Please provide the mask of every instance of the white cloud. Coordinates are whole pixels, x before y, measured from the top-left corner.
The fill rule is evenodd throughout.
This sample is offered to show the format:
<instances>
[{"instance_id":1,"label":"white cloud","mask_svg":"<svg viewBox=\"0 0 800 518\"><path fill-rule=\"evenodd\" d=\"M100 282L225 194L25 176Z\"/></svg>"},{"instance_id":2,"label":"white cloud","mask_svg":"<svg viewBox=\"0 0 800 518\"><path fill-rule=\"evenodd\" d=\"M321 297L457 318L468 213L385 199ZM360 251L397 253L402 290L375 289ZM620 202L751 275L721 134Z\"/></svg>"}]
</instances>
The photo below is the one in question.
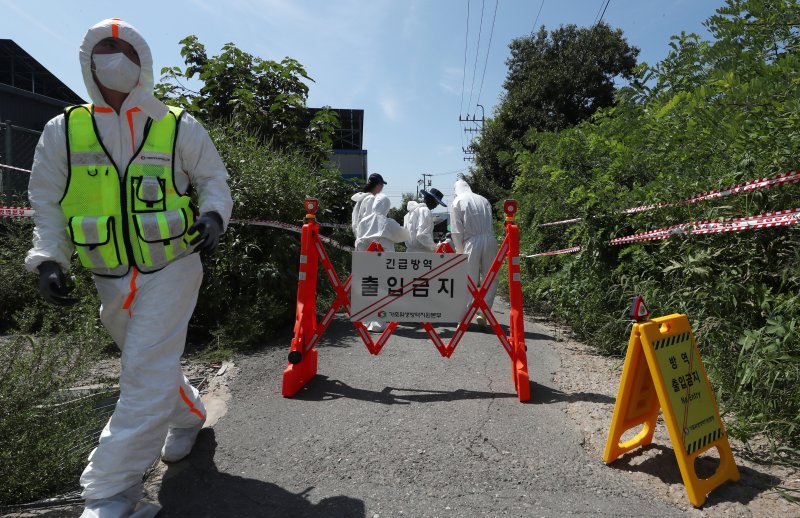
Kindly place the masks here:
<instances>
[{"instance_id":1,"label":"white cloud","mask_svg":"<svg viewBox=\"0 0 800 518\"><path fill-rule=\"evenodd\" d=\"M31 24L37 27L41 31L69 45L75 43L65 38L63 34L47 26L39 20L36 16L31 14L22 8L16 5L15 2L8 1L4 2L5 7L14 11L18 15L23 18Z\"/></svg>"},{"instance_id":2,"label":"white cloud","mask_svg":"<svg viewBox=\"0 0 800 518\"><path fill-rule=\"evenodd\" d=\"M461 92L462 75L463 71L461 68L453 67L445 67L442 72L439 82L440 88L447 93L459 96Z\"/></svg>"},{"instance_id":3,"label":"white cloud","mask_svg":"<svg viewBox=\"0 0 800 518\"><path fill-rule=\"evenodd\" d=\"M399 103L396 98L390 97L383 97L379 102L381 108L385 117L391 121L395 122L400 120L400 110Z\"/></svg>"},{"instance_id":4,"label":"white cloud","mask_svg":"<svg viewBox=\"0 0 800 518\"><path fill-rule=\"evenodd\" d=\"M457 147L458 146L452 145L445 145L440 147L437 153L440 156L444 156L451 155L456 151Z\"/></svg>"}]
</instances>

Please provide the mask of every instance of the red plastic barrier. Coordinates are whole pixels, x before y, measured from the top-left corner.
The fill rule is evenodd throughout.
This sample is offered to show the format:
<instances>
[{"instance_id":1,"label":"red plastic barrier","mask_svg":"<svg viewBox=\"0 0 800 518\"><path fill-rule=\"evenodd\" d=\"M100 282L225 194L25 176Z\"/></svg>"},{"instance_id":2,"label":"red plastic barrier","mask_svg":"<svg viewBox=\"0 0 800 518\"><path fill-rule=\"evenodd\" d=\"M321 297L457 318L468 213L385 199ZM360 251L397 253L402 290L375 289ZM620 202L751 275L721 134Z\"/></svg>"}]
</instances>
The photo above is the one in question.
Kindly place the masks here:
<instances>
[{"instance_id":1,"label":"red plastic barrier","mask_svg":"<svg viewBox=\"0 0 800 518\"><path fill-rule=\"evenodd\" d=\"M520 277L519 244L519 229L515 222L517 201L509 200L504 203L506 236L480 287L468 276L468 288L473 298L472 302L448 343L444 342L430 323L421 323L436 348L443 357L449 358L468 329L470 323L478 311L482 311L491 327L509 356L512 364L512 378L520 401L528 401L530 397L530 388L524 332L524 318ZM301 237L301 252L298 284L296 320L289 356L289 363L283 374L282 394L286 397L293 396L314 377L317 371L317 352L315 346L339 309L343 307L350 314L350 277L342 284L326 252L319 235L319 225L316 221L315 213L318 208L317 200L309 199L305 201L307 214ZM511 311L510 316L510 336L507 335L486 303L485 298L490 286L494 283L501 267L507 259L508 263ZM337 297L319 323L316 314L317 263L322 263ZM399 324L390 322L375 343L363 323L358 321L353 324L370 353L378 355ZM437 253L455 253L450 244L444 243L437 248ZM376 252L384 250L379 243L373 242L367 250Z\"/></svg>"}]
</instances>

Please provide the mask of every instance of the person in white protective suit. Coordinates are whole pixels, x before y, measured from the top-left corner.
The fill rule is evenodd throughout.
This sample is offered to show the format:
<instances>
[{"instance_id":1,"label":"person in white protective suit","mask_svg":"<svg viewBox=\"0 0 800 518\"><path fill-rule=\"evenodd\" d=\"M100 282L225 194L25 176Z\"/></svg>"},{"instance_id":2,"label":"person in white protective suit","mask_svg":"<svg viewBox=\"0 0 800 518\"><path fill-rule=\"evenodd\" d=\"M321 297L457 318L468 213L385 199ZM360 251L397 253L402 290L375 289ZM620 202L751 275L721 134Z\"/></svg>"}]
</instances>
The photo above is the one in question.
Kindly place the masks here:
<instances>
[{"instance_id":1,"label":"person in white protective suit","mask_svg":"<svg viewBox=\"0 0 800 518\"><path fill-rule=\"evenodd\" d=\"M391 252L395 251L395 243L405 242L410 237L408 230L395 221L387 216L391 206L391 201L385 194L378 194L375 197L372 207L372 213L367 216L359 222L359 228L358 233L361 237L356 240L356 251L366 251L371 243L375 241L379 242L382 246L384 251Z\"/></svg>"},{"instance_id":2,"label":"person in white protective suit","mask_svg":"<svg viewBox=\"0 0 800 518\"><path fill-rule=\"evenodd\" d=\"M493 215L492 206L486 198L472 192L471 187L462 179L455 181L455 198L451 205L450 212L451 235L457 253L464 253L468 254L469 275L479 287L488 272L497 253L497 243L493 229ZM497 286L496 278L488 290L485 298L488 308L492 308ZM485 317L479 314L476 320L480 325L486 325ZM473 301L470 296L469 305Z\"/></svg>"},{"instance_id":3,"label":"person in white protective suit","mask_svg":"<svg viewBox=\"0 0 800 518\"><path fill-rule=\"evenodd\" d=\"M443 196L439 189L432 188L430 191L422 190L421 193L424 197L424 203L420 203L412 200L407 203L407 213L404 217L404 226L409 232L409 239L405 241L407 252L435 252L437 245L433 238L433 229L434 225L433 218L431 211L439 205L446 207L442 200Z\"/></svg>"},{"instance_id":4,"label":"person in white protective suit","mask_svg":"<svg viewBox=\"0 0 800 518\"><path fill-rule=\"evenodd\" d=\"M161 454L163 461L177 461L189 454L207 415L199 394L181 371L180 359L184 349L188 323L194 310L202 278L200 253L212 253L227 225L232 207L226 169L205 129L189 114L165 105L153 96L153 60L147 43L136 29L120 19L107 19L89 29L80 47L79 60L92 105L72 107L48 122L37 146L29 187L29 197L36 214L33 246L25 260L26 269L39 274L41 295L54 304L72 305L65 279L73 252L77 250L81 264L91 270L101 300L100 319L122 352L119 400L80 479L86 504L82 517L153 516L159 506L142 502L142 475ZM196 211L189 195L190 190L195 190L200 208Z\"/></svg>"},{"instance_id":5,"label":"person in white protective suit","mask_svg":"<svg viewBox=\"0 0 800 518\"><path fill-rule=\"evenodd\" d=\"M351 225L356 241L361 237L359 234L359 222L371 214L375 197L382 192L383 188L387 183L380 174L374 173L369 176L368 181L362 192L354 194L350 199L355 202L352 214Z\"/></svg>"},{"instance_id":6,"label":"person in white protective suit","mask_svg":"<svg viewBox=\"0 0 800 518\"><path fill-rule=\"evenodd\" d=\"M395 252L395 243L404 242L409 238L408 231L393 219L386 217L391 207L391 200L385 195L380 193L375 196L372 206L372 212L359 222L357 235L361 236L356 241L355 245L356 251L366 251L372 242L378 241L386 252ZM379 321L372 321L367 324L367 329L374 332L381 331L383 327L383 323Z\"/></svg>"}]
</instances>

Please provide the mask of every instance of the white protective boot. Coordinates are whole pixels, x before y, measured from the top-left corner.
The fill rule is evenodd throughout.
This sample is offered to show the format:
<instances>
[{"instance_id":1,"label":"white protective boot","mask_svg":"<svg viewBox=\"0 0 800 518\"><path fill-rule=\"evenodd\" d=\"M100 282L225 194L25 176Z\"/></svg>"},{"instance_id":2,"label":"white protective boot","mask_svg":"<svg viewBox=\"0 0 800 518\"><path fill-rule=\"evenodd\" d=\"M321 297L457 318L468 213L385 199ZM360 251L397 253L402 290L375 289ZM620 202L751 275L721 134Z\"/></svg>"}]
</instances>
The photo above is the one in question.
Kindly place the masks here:
<instances>
[{"instance_id":1,"label":"white protective boot","mask_svg":"<svg viewBox=\"0 0 800 518\"><path fill-rule=\"evenodd\" d=\"M170 463L177 462L189 455L195 443L197 437L205 422L205 419L195 426L187 428L170 428L161 452L161 457L162 461Z\"/></svg>"},{"instance_id":2,"label":"white protective boot","mask_svg":"<svg viewBox=\"0 0 800 518\"><path fill-rule=\"evenodd\" d=\"M160 511L162 506L149 502L143 501L143 484L140 483L122 492L107 498L97 499L87 499L85 503L85 508L80 518L154 518Z\"/></svg>"}]
</instances>

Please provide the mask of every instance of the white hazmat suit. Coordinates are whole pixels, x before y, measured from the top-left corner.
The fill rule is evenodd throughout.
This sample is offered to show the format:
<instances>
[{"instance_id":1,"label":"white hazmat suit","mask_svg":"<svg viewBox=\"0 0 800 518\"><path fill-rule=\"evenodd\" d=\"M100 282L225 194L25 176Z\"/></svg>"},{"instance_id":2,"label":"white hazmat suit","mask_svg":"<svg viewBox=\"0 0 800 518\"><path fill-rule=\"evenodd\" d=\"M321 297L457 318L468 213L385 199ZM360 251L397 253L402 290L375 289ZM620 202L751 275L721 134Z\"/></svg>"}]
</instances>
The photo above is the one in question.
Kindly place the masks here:
<instances>
[{"instance_id":1,"label":"white hazmat suit","mask_svg":"<svg viewBox=\"0 0 800 518\"><path fill-rule=\"evenodd\" d=\"M407 252L434 252L437 246L433 238L433 229L434 225L431 211L425 203L421 203L414 201L407 202L407 213L404 217L404 226L409 232L409 238L405 243L407 248Z\"/></svg>"},{"instance_id":2,"label":"white hazmat suit","mask_svg":"<svg viewBox=\"0 0 800 518\"><path fill-rule=\"evenodd\" d=\"M121 350L120 396L114 414L105 427L81 479L87 506L84 516L99 516L103 512L90 510L90 501L113 507L128 498L135 503L143 473L159 455L169 430L196 428L205 420L205 409L197 391L182 373L180 364L189 320L194 310L202 278L202 264L197 253L176 260L160 271L143 275L134 268L120 278L93 276L101 300L100 319ZM128 164L142 142L148 118L162 119L168 108L153 96L153 64L150 49L138 31L119 19L108 19L89 29L80 48L80 61L86 86L95 108L96 132L115 164ZM59 204L67 183L68 166L64 115L58 115L47 124L37 146L29 188L30 201L36 212L33 245L25 260L26 268L34 273L44 261L56 261L65 272L69 269L73 245L66 231L67 223ZM198 196L200 213L218 212L226 228L232 207L226 169L205 129L186 112L180 120L174 155L174 175L177 188L184 192L192 185ZM92 50L98 42L111 36L126 41L135 48L142 65L137 86L129 93L118 114L105 101L91 73Z\"/></svg>"},{"instance_id":3,"label":"white hazmat suit","mask_svg":"<svg viewBox=\"0 0 800 518\"><path fill-rule=\"evenodd\" d=\"M385 195L379 194L374 197L374 202L372 205L372 213L368 215L359 222L357 235L361 236L356 240L356 251L366 251L373 241L377 241L383 246L384 251L391 252L395 251L395 243L403 242L410 238L408 231L394 220L387 217L388 212L391 206L391 200Z\"/></svg>"},{"instance_id":4,"label":"white hazmat suit","mask_svg":"<svg viewBox=\"0 0 800 518\"><path fill-rule=\"evenodd\" d=\"M493 215L492 206L486 198L472 192L470 186L463 180L457 180L455 184L455 198L451 205L450 215L451 235L457 253L464 253L468 254L469 275L479 287L487 274L496 255L498 247L493 228ZM488 291L485 300L490 309L494 300L497 284L496 279Z\"/></svg>"},{"instance_id":5,"label":"white hazmat suit","mask_svg":"<svg viewBox=\"0 0 800 518\"><path fill-rule=\"evenodd\" d=\"M360 192L353 195L350 199L355 202L352 214L351 221L351 227L354 235L357 241L361 237L359 234L359 223L362 220L372 212L372 207L376 196L369 192Z\"/></svg>"}]
</instances>

